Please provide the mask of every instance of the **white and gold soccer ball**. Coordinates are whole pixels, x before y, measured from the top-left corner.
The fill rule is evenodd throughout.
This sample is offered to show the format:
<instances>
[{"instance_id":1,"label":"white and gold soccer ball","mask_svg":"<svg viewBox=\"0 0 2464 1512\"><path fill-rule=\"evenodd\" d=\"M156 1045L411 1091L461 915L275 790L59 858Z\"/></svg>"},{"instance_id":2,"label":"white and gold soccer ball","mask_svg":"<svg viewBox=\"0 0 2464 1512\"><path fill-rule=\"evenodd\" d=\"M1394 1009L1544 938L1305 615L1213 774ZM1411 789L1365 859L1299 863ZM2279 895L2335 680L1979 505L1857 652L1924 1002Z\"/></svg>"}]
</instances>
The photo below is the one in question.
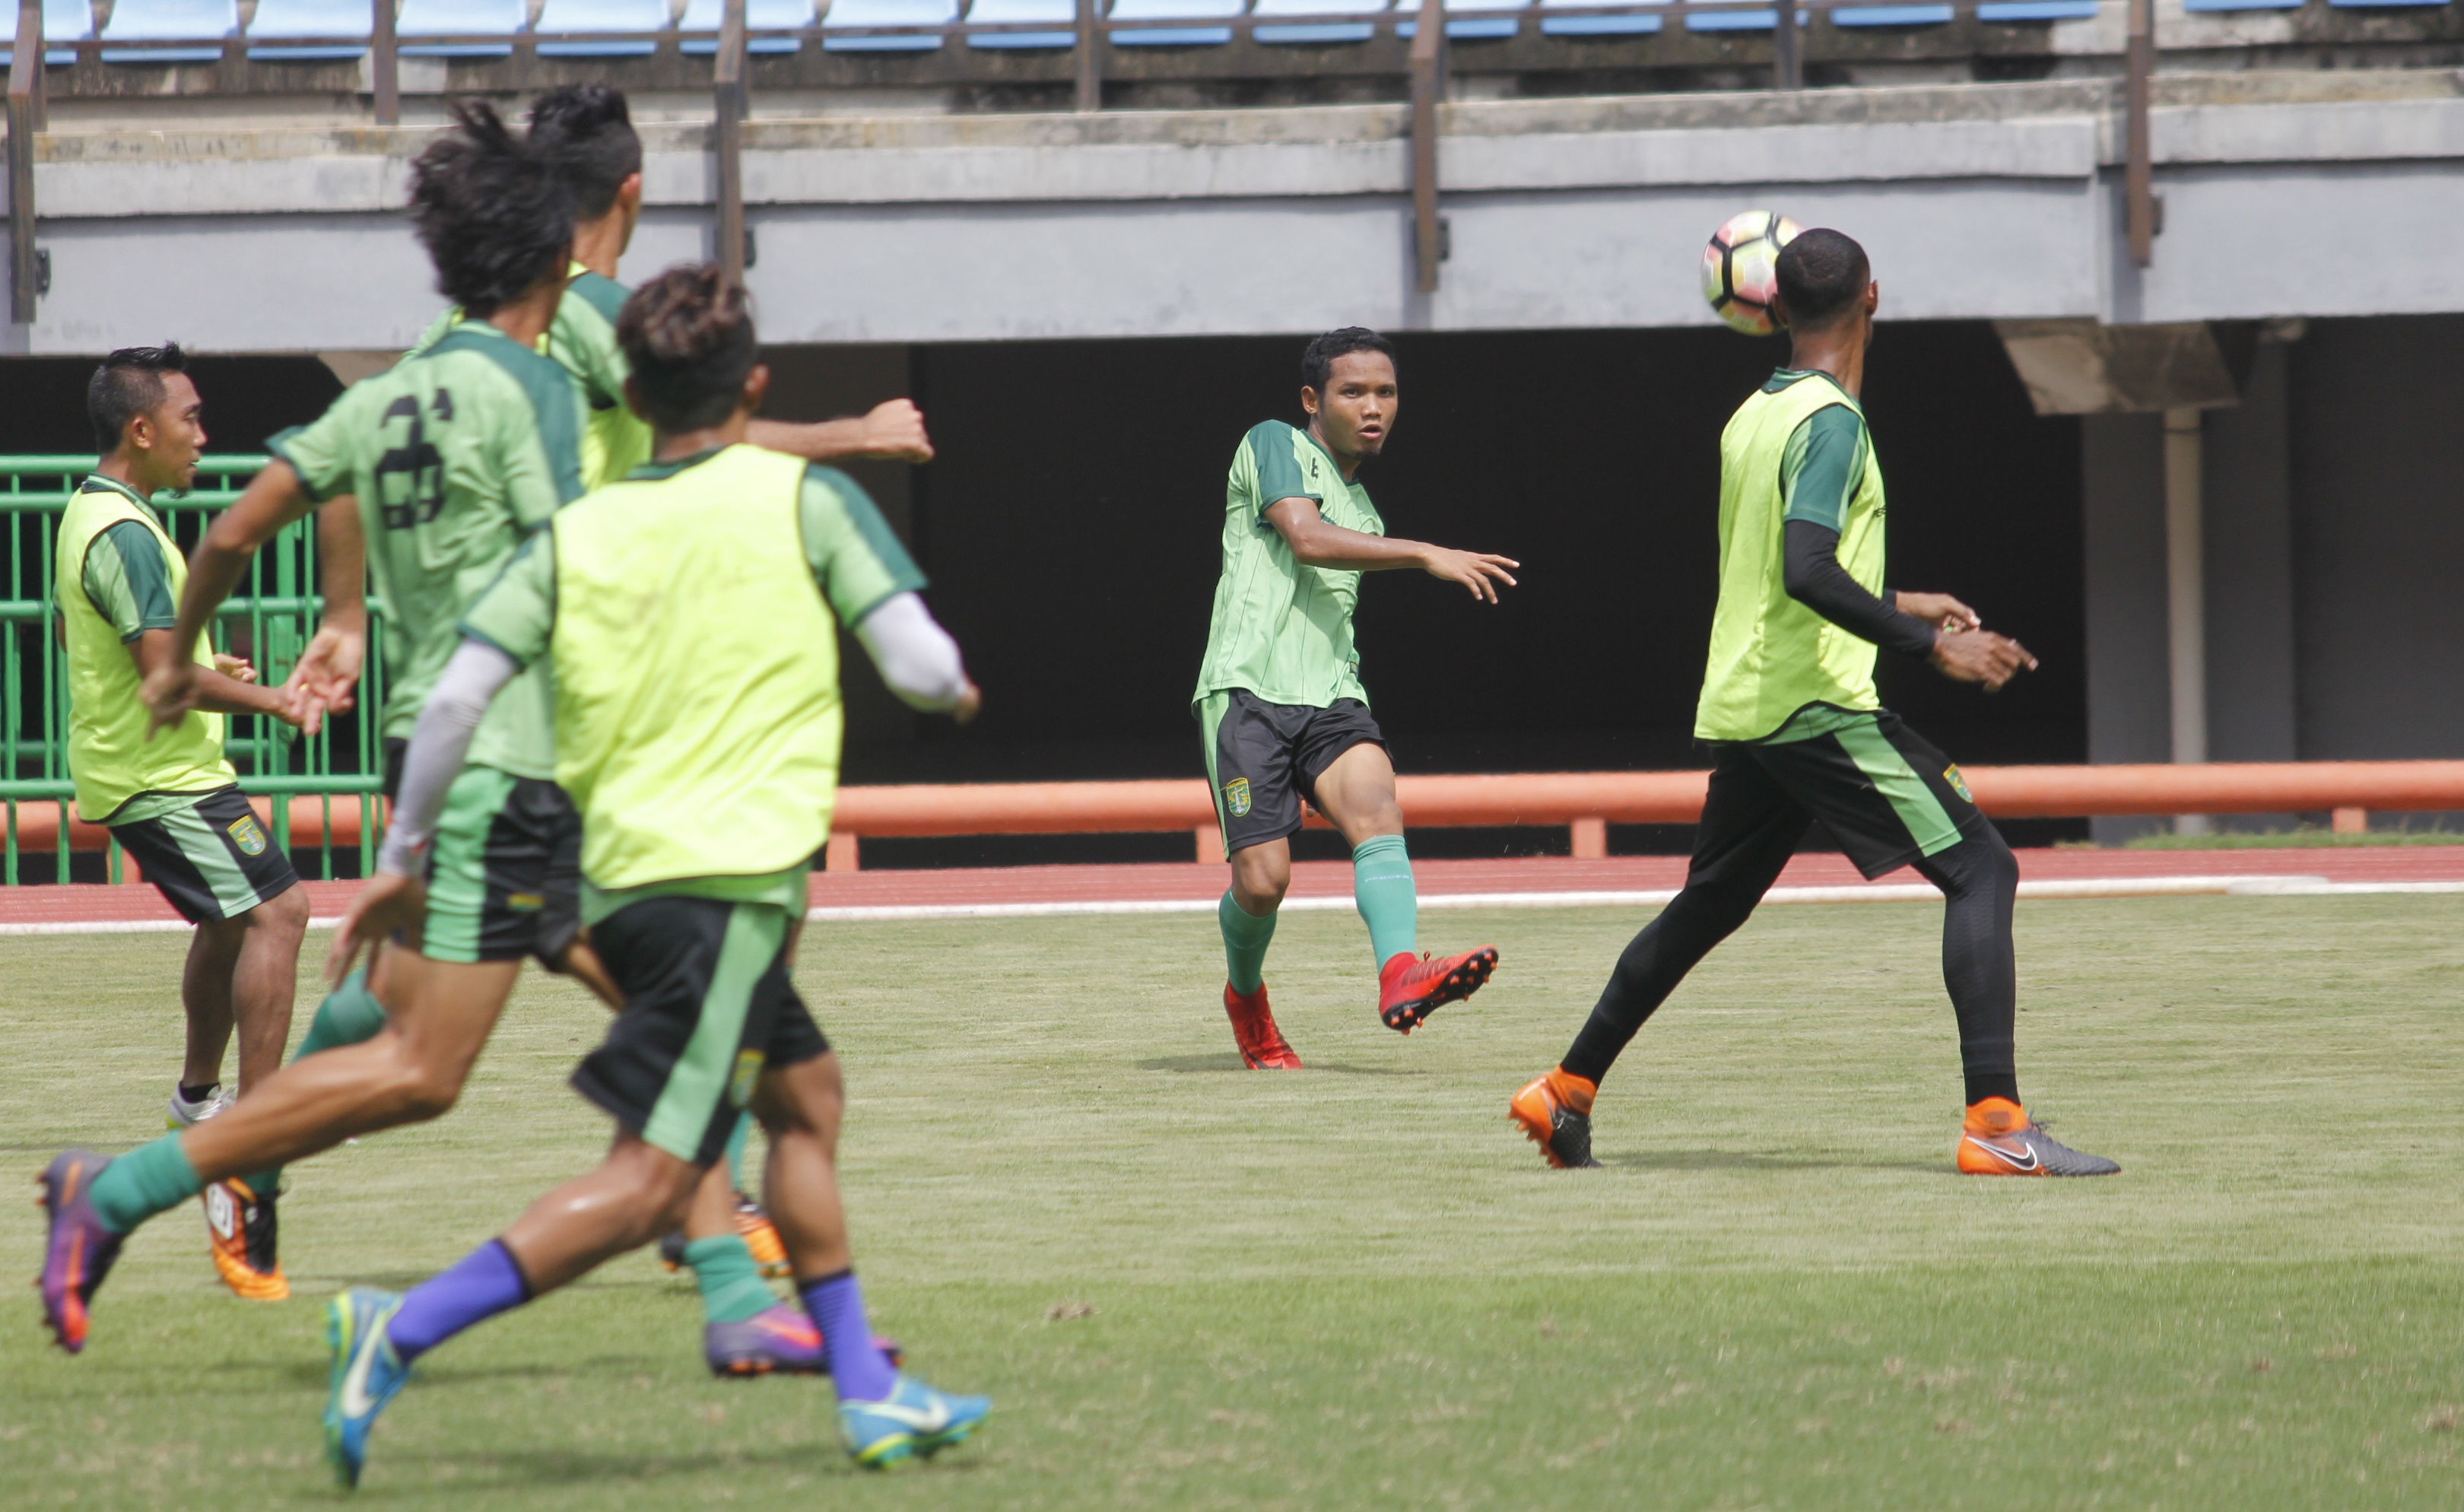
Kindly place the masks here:
<instances>
[{"instance_id":1,"label":"white and gold soccer ball","mask_svg":"<svg viewBox=\"0 0 2464 1512\"><path fill-rule=\"evenodd\" d=\"M1765 209L1749 209L1730 218L1711 237L1705 250L1702 267L1703 293L1713 311L1731 328L1751 336L1769 335L1777 328L1770 308L1776 289L1775 265L1778 252L1799 233L1800 228L1789 218Z\"/></svg>"}]
</instances>

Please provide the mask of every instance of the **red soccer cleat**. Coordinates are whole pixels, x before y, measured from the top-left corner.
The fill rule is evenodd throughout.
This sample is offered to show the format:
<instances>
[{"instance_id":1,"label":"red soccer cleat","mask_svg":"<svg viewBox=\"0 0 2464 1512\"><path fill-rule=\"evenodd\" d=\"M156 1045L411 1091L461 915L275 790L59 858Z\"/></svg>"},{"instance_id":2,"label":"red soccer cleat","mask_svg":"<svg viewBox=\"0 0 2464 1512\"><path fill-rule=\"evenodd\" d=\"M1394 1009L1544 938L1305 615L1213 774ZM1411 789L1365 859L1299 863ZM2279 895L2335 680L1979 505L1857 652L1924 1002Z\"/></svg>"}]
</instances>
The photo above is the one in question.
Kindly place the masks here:
<instances>
[{"instance_id":1,"label":"red soccer cleat","mask_svg":"<svg viewBox=\"0 0 2464 1512\"><path fill-rule=\"evenodd\" d=\"M1247 1067L1254 1069L1304 1069L1302 1061L1281 1035L1272 1016L1265 985L1262 982L1254 994L1239 995L1227 981L1222 998L1238 1047Z\"/></svg>"},{"instance_id":2,"label":"red soccer cleat","mask_svg":"<svg viewBox=\"0 0 2464 1512\"><path fill-rule=\"evenodd\" d=\"M1467 998L1488 980L1498 962L1498 953L1494 946L1485 946L1461 954L1440 958L1399 953L1386 961L1380 972L1379 1018L1386 1026L1407 1036L1440 1006Z\"/></svg>"}]
</instances>

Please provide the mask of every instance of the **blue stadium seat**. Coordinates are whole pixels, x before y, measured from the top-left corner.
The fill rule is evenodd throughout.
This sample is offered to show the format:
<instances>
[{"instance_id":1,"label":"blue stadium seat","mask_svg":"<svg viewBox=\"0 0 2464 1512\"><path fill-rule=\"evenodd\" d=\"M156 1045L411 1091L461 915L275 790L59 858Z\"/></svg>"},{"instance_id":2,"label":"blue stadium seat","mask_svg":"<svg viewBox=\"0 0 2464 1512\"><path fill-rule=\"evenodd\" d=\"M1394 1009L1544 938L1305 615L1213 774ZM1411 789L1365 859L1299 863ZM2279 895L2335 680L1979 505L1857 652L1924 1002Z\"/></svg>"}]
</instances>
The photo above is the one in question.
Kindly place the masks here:
<instances>
[{"instance_id":1,"label":"blue stadium seat","mask_svg":"<svg viewBox=\"0 0 2464 1512\"><path fill-rule=\"evenodd\" d=\"M373 11L369 0L260 0L247 29L250 58L264 61L334 61L357 59L368 50L364 41L351 44L327 41L320 45L268 45L299 38L369 38L373 32Z\"/></svg>"},{"instance_id":2,"label":"blue stadium seat","mask_svg":"<svg viewBox=\"0 0 2464 1512\"><path fill-rule=\"evenodd\" d=\"M1865 6L1836 9L1829 13L1834 26L1844 28L1900 28L1943 25L1953 20L1954 8L1947 4Z\"/></svg>"},{"instance_id":3,"label":"blue stadium seat","mask_svg":"<svg viewBox=\"0 0 2464 1512\"><path fill-rule=\"evenodd\" d=\"M657 49L654 41L553 41L544 39L558 34L600 32L654 33L666 30L672 18L668 0L546 0L533 27L542 38L538 47L539 55L606 57L653 55Z\"/></svg>"},{"instance_id":4,"label":"blue stadium seat","mask_svg":"<svg viewBox=\"0 0 2464 1512\"><path fill-rule=\"evenodd\" d=\"M2434 6L2447 4L2449 0L2328 0L2331 6L2342 8L2360 8Z\"/></svg>"},{"instance_id":5,"label":"blue stadium seat","mask_svg":"<svg viewBox=\"0 0 2464 1512\"><path fill-rule=\"evenodd\" d=\"M2307 0L2184 0L2185 11L2201 12L2267 10L2299 10L2305 4ZM2423 0L2423 3L2441 3L2441 0Z\"/></svg>"},{"instance_id":6,"label":"blue stadium seat","mask_svg":"<svg viewBox=\"0 0 2464 1512\"><path fill-rule=\"evenodd\" d=\"M711 56L717 52L716 34L723 21L723 0L688 0L679 28L690 35L680 44L682 53ZM808 29L818 25L818 11L813 0L747 0L747 29ZM746 49L750 55L782 55L800 52L803 42L795 37L762 37L749 36Z\"/></svg>"},{"instance_id":7,"label":"blue stadium seat","mask_svg":"<svg viewBox=\"0 0 2464 1512\"><path fill-rule=\"evenodd\" d=\"M100 54L104 62L125 64L158 64L219 60L222 55L221 41L238 30L236 0L119 0L99 35L102 42L189 43L183 47L107 48Z\"/></svg>"},{"instance_id":8,"label":"blue stadium seat","mask_svg":"<svg viewBox=\"0 0 2464 1512\"><path fill-rule=\"evenodd\" d=\"M1243 10L1243 0L1114 0L1110 14L1115 20L1174 20L1240 15ZM1233 35L1230 28L1180 28L1146 30L1115 30L1109 34L1114 46L1216 46L1227 44Z\"/></svg>"},{"instance_id":9,"label":"blue stadium seat","mask_svg":"<svg viewBox=\"0 0 2464 1512\"><path fill-rule=\"evenodd\" d=\"M833 0L822 23L825 33L831 27L924 26L952 24L958 19L957 0ZM825 35L823 44L826 51L930 51L942 47L942 37L935 35L832 37Z\"/></svg>"},{"instance_id":10,"label":"blue stadium seat","mask_svg":"<svg viewBox=\"0 0 2464 1512\"><path fill-rule=\"evenodd\" d=\"M1520 27L1519 15L1477 12L1520 11L1529 8L1530 0L1445 0L1444 9L1447 14L1446 34L1450 40L1480 40L1511 37ZM1407 40L1417 34L1417 20L1398 22L1396 34ZM1398 9L1418 9L1410 0L1399 0Z\"/></svg>"},{"instance_id":11,"label":"blue stadium seat","mask_svg":"<svg viewBox=\"0 0 2464 1512\"><path fill-rule=\"evenodd\" d=\"M1767 31L1775 29L1777 17L1776 8L1719 6L1688 11L1685 17L1687 30L1701 32L1751 31ZM1801 31L1810 24L1810 13L1800 11L1797 14L1797 25Z\"/></svg>"},{"instance_id":12,"label":"blue stadium seat","mask_svg":"<svg viewBox=\"0 0 2464 1512\"><path fill-rule=\"evenodd\" d=\"M1063 30L993 33L969 37L970 47L983 49L1067 49L1075 46L1076 0L975 0L966 17L971 23L1002 24L1043 23L1059 25Z\"/></svg>"},{"instance_id":13,"label":"blue stadium seat","mask_svg":"<svg viewBox=\"0 0 2464 1512\"><path fill-rule=\"evenodd\" d=\"M1657 33L1662 30L1663 18L1660 13L1617 15L1607 14L1548 16L1544 14L1541 23L1542 33L1562 36L1618 36ZM1578 4L1583 0L1540 0L1543 11L1559 6Z\"/></svg>"},{"instance_id":14,"label":"blue stadium seat","mask_svg":"<svg viewBox=\"0 0 2464 1512\"><path fill-rule=\"evenodd\" d=\"M512 55L511 39L524 30L528 20L526 0L405 0L397 19L397 35L404 41L399 50L404 56L498 57ZM415 44L411 39L421 36L501 36L510 39L504 43Z\"/></svg>"},{"instance_id":15,"label":"blue stadium seat","mask_svg":"<svg viewBox=\"0 0 2464 1512\"><path fill-rule=\"evenodd\" d=\"M2047 22L2094 18L2098 13L2100 0L1991 0L1977 7L1976 14L1980 21L2004 23L2020 22Z\"/></svg>"},{"instance_id":16,"label":"blue stadium seat","mask_svg":"<svg viewBox=\"0 0 2464 1512\"><path fill-rule=\"evenodd\" d=\"M47 43L91 40L95 34L91 9L86 0L44 0L43 11L44 36ZM0 68L13 63L13 19L11 15L7 33L0 37ZM48 66L65 66L74 62L77 55L74 51L46 46L45 61Z\"/></svg>"},{"instance_id":17,"label":"blue stadium seat","mask_svg":"<svg viewBox=\"0 0 2464 1512\"><path fill-rule=\"evenodd\" d=\"M1371 21L1316 19L1381 14L1389 10L1387 0L1255 0L1251 14L1264 16L1313 18L1292 24L1260 25L1254 31L1255 39L1263 44L1340 44L1366 41L1375 34L1375 27Z\"/></svg>"}]
</instances>

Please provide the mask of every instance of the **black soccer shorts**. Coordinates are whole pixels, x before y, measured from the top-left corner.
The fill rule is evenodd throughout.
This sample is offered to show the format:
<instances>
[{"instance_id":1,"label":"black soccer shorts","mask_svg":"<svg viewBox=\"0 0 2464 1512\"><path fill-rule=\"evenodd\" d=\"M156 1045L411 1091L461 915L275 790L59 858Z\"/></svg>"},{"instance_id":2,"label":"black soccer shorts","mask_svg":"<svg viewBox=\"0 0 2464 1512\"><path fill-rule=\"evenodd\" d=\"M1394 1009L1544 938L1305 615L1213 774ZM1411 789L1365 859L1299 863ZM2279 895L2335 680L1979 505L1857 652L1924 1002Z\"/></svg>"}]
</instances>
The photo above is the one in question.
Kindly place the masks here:
<instances>
[{"instance_id":1,"label":"black soccer shorts","mask_svg":"<svg viewBox=\"0 0 2464 1512\"><path fill-rule=\"evenodd\" d=\"M275 844L241 790L234 784L198 794L187 804L156 818L110 825L114 837L165 899L191 924L207 924L233 918L290 889L299 880L284 852Z\"/></svg>"},{"instance_id":2,"label":"black soccer shorts","mask_svg":"<svg viewBox=\"0 0 2464 1512\"><path fill-rule=\"evenodd\" d=\"M1719 743L1693 855L1698 869L1707 859L1734 852L1792 851L1813 821L1820 821L1865 877L1875 879L1917 859L1946 851L1987 820L1975 806L1955 765L1889 710L1858 714L1835 730L1801 740Z\"/></svg>"},{"instance_id":3,"label":"black soccer shorts","mask_svg":"<svg viewBox=\"0 0 2464 1512\"><path fill-rule=\"evenodd\" d=\"M655 896L627 905L591 927L592 944L626 997L603 1045L586 1057L572 1076L572 1085L628 1130L674 1156L706 1168L720 1158L763 1070L801 1063L828 1051L828 1043L791 982L786 953L794 915L778 906L683 896Z\"/></svg>"},{"instance_id":4,"label":"black soccer shorts","mask_svg":"<svg viewBox=\"0 0 2464 1512\"><path fill-rule=\"evenodd\" d=\"M1211 693L1199 707L1206 763L1226 853L1288 837L1302 829L1302 800L1315 803L1314 781L1345 752L1365 742L1392 751L1364 703L1345 698L1324 708L1272 704L1241 688Z\"/></svg>"},{"instance_id":5,"label":"black soccer shorts","mask_svg":"<svg viewBox=\"0 0 2464 1512\"><path fill-rule=\"evenodd\" d=\"M435 960L463 963L535 958L556 971L580 931L582 823L570 798L554 781L515 776L473 764L457 774L447 795L430 847L428 874L429 903L420 953ZM405 741L387 740L385 791L389 802L398 792Z\"/></svg>"}]
</instances>

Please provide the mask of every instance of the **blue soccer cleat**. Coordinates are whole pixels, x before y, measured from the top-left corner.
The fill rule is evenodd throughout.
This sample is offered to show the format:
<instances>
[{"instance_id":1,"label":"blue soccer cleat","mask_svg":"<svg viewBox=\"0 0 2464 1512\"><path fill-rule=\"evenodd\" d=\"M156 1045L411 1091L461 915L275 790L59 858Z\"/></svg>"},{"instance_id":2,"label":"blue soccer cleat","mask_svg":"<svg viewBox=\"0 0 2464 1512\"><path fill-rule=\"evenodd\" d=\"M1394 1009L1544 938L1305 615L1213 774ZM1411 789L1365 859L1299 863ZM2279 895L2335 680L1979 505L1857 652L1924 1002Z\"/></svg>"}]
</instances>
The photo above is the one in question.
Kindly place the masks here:
<instances>
[{"instance_id":1,"label":"blue soccer cleat","mask_svg":"<svg viewBox=\"0 0 2464 1512\"><path fill-rule=\"evenodd\" d=\"M989 1398L947 1393L901 1375L889 1398L877 1401L842 1400L839 1407L843 1441L850 1456L866 1468L885 1469L914 1457L928 1457L969 1437L990 1413Z\"/></svg>"},{"instance_id":2,"label":"blue soccer cleat","mask_svg":"<svg viewBox=\"0 0 2464 1512\"><path fill-rule=\"evenodd\" d=\"M368 1434L379 1412L401 1390L409 1370L398 1359L385 1329L401 1304L401 1294L355 1286L333 1298L327 1305L326 1338L332 1357L329 1401L323 1416L326 1455L343 1487L356 1488L364 1465Z\"/></svg>"}]
</instances>

